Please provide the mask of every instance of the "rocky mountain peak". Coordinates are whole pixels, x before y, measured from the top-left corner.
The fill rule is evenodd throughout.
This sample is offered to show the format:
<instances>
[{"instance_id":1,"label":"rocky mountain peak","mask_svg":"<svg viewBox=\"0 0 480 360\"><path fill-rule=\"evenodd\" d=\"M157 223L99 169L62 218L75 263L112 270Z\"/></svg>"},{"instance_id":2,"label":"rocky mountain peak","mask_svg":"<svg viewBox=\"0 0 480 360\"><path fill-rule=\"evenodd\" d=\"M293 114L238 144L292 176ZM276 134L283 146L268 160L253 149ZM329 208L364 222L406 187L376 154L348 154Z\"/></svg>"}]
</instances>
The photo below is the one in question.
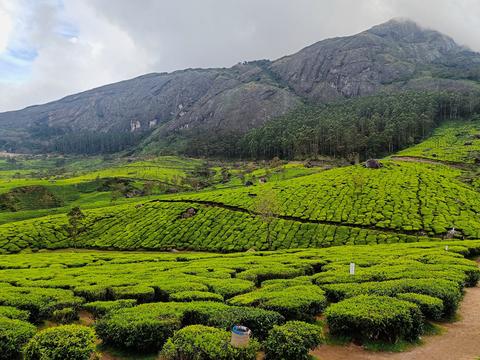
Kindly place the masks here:
<instances>
[{"instance_id":1,"label":"rocky mountain peak","mask_svg":"<svg viewBox=\"0 0 480 360\"><path fill-rule=\"evenodd\" d=\"M460 46L450 37L437 31L426 28L411 20L406 18L395 18L383 23L375 26L364 32L392 41L408 42L413 44L418 43L430 43L445 52L455 50L464 50L464 48Z\"/></svg>"}]
</instances>

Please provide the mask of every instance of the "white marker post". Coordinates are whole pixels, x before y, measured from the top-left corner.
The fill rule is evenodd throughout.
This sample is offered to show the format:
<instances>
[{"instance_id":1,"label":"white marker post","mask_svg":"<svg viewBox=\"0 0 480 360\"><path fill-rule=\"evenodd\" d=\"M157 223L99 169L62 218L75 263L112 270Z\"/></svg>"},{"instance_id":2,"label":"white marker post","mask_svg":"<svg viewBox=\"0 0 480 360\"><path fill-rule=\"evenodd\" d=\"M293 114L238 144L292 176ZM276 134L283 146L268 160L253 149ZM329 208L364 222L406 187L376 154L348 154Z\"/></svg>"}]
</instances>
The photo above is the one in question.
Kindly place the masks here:
<instances>
[{"instance_id":1,"label":"white marker post","mask_svg":"<svg viewBox=\"0 0 480 360\"><path fill-rule=\"evenodd\" d=\"M355 275L355 263L350 263L350 275Z\"/></svg>"},{"instance_id":2,"label":"white marker post","mask_svg":"<svg viewBox=\"0 0 480 360\"><path fill-rule=\"evenodd\" d=\"M446 252L447 251L449 250L449 246L447 244L445 247Z\"/></svg>"}]
</instances>

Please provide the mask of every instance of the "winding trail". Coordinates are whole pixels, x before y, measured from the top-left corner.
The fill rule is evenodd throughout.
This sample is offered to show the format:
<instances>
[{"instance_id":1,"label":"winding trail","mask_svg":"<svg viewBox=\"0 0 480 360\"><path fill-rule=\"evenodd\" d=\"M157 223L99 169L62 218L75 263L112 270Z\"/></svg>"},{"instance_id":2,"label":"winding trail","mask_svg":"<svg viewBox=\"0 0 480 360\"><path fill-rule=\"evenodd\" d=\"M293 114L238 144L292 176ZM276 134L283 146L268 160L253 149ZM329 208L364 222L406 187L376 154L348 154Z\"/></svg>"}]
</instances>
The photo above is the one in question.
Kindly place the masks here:
<instances>
[{"instance_id":1,"label":"winding trail","mask_svg":"<svg viewBox=\"0 0 480 360\"><path fill-rule=\"evenodd\" d=\"M460 320L453 323L441 324L444 331L441 335L428 336L423 339L424 344L413 348L407 351L399 353L377 352L370 352L357 345L341 346L328 345L322 346L313 351L312 355L321 360L474 360L480 358L480 288L477 284L477 287L465 289L465 296L462 302L458 313Z\"/></svg>"}]
</instances>

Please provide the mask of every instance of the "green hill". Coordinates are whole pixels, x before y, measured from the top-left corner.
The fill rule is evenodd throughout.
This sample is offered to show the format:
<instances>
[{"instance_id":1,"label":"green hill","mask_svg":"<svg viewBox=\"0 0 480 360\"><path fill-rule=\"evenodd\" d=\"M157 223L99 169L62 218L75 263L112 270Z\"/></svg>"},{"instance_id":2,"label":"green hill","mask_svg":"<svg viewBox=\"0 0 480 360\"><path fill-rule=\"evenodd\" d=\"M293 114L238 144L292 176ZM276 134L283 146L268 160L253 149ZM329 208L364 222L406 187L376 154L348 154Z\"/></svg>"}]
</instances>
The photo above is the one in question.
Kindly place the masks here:
<instances>
[{"instance_id":1,"label":"green hill","mask_svg":"<svg viewBox=\"0 0 480 360\"><path fill-rule=\"evenodd\" d=\"M409 156L456 163L464 163L471 164L476 162L480 162L480 118L476 118L470 121L451 121L443 124L435 130L433 136L415 146L411 147L399 152L396 156Z\"/></svg>"},{"instance_id":2,"label":"green hill","mask_svg":"<svg viewBox=\"0 0 480 360\"><path fill-rule=\"evenodd\" d=\"M323 247L335 245L413 242L446 238L465 239L480 239L480 202L470 159L464 156L464 140L476 134L477 121L445 123L432 138L389 159L382 160L381 169L370 169L361 165L341 167L325 170L321 167L307 168L298 163L284 165L274 164L272 168L230 165L204 167L201 161L166 158L129 162L97 168L54 181L31 179L4 181L3 187L12 191L18 183L42 183L61 200L68 200L64 206L53 209L27 210L17 213L1 212L0 217L5 223L0 226L0 249L4 252L17 252L23 249L61 248L72 247L112 249L186 249L204 251L243 251L253 248L260 250L305 247ZM210 185L205 190L130 198L121 197L112 204L113 188L97 188L107 184L102 179L129 179L130 186L154 179L169 179L203 172L209 172L208 179L193 178L189 189L203 181ZM73 242L66 212L72 206L80 206L86 215L78 235ZM436 162L417 158L418 149L428 149L431 143L443 144L448 143L449 148L438 145ZM454 166L440 164L439 160L455 162ZM31 217L24 221L8 222L22 217ZM245 180L252 180L253 186L242 185ZM477 139L473 139L471 147L475 147ZM262 178L267 179L267 183L259 183ZM248 172L241 170L250 167ZM212 189L211 184L219 188Z\"/></svg>"}]
</instances>

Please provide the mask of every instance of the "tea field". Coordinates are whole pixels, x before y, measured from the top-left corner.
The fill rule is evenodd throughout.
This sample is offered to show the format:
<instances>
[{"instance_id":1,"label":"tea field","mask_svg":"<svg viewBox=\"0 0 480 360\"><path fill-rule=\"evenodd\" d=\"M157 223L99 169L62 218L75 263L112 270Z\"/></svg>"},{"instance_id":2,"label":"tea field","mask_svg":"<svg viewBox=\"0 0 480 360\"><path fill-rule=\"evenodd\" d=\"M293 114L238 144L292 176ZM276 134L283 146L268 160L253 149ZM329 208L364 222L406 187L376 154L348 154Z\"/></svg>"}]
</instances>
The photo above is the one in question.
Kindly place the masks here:
<instances>
[{"instance_id":1,"label":"tea field","mask_svg":"<svg viewBox=\"0 0 480 360\"><path fill-rule=\"evenodd\" d=\"M253 331L250 353L239 358L254 359L256 351L263 348L272 354L279 350L278 338L294 327L296 333L315 340L306 347L319 345L323 338L323 327L329 328L330 336L357 338L361 333L361 341L413 341L421 335L427 321L452 318L461 300L463 287L477 284L480 272L475 262L465 259L480 255L480 241L455 241L401 244L331 247L327 248L227 254L203 253L112 252L92 251L51 251L0 256L0 331L12 324L16 329L8 338L14 345L13 356L19 353L35 332L27 331L25 336L15 336L30 324L43 328L42 324L84 323L85 314L89 314L95 321L88 323L102 342L101 350L110 349L139 353L159 352L170 353L183 333L201 351L213 351L197 336L209 338L230 350L226 333L232 325L242 323ZM355 274L349 274L350 262L356 263ZM366 310L377 315L366 319L363 314ZM325 322L315 320L323 313Z\"/></svg>"},{"instance_id":2,"label":"tea field","mask_svg":"<svg viewBox=\"0 0 480 360\"><path fill-rule=\"evenodd\" d=\"M480 160L480 119L477 118L469 121L456 121L448 122L437 128L432 136L426 140L415 146L411 147L399 152L397 156L411 156L430 159L456 163L462 163L471 164L475 162L475 158Z\"/></svg>"},{"instance_id":3,"label":"tea field","mask_svg":"<svg viewBox=\"0 0 480 360\"><path fill-rule=\"evenodd\" d=\"M462 171L447 166L417 163L383 161L384 167L380 169L367 169L359 165L334 169L318 174L276 183L269 183L259 186L176 195L169 198L180 200L189 200L229 205L254 212L258 211L259 200L273 204L276 213L289 217L354 226L366 226L380 230L385 229L395 230L432 236L444 236L452 227L465 238L480 238L480 198L477 191L467 186L458 179Z\"/></svg>"},{"instance_id":4,"label":"tea field","mask_svg":"<svg viewBox=\"0 0 480 360\"><path fill-rule=\"evenodd\" d=\"M425 241L450 237L458 239L480 239L480 197L475 189L460 181L461 170L442 165L390 161L386 160L382 169L366 169L360 165L333 169L316 174L250 186L240 186L212 190L120 200L114 207L106 200L83 208L84 217L79 226L78 236L73 240L67 214L51 215L0 225L0 251L7 254L27 248L31 249L76 247L102 249L134 249L218 251L229 252L253 249L262 250L354 244L372 244Z\"/></svg>"},{"instance_id":5,"label":"tea field","mask_svg":"<svg viewBox=\"0 0 480 360\"><path fill-rule=\"evenodd\" d=\"M221 207L181 202L161 202L153 200L146 203L120 205L84 211L85 217L82 221L81 230L75 240L71 238L67 216L63 214L5 224L0 226L0 253L14 253L26 249L43 249L82 248L132 250L138 249L149 250L186 250L232 252L253 249L261 250L306 247L322 247L349 244L367 244L427 241L431 238L419 235L380 231L356 226L337 226L329 224L306 222L277 218L266 220L259 216L240 211L234 211ZM181 218L192 205L196 214L190 218Z\"/></svg>"}]
</instances>

